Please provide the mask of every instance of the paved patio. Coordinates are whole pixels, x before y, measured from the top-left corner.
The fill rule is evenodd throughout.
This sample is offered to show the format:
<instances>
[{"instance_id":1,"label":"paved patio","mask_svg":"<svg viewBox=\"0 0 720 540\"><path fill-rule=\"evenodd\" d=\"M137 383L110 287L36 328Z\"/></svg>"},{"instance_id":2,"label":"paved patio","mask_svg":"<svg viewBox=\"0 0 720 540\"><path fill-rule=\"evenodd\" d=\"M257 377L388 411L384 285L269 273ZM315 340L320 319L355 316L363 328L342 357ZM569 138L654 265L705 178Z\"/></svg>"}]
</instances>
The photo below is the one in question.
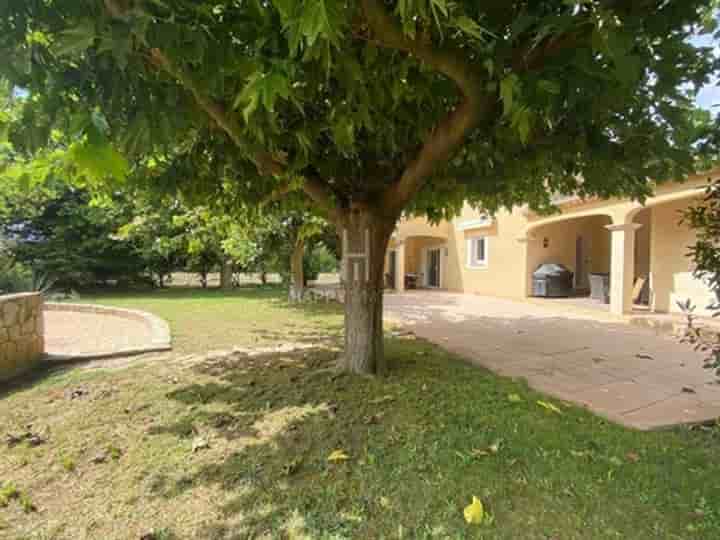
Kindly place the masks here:
<instances>
[{"instance_id":1,"label":"paved patio","mask_svg":"<svg viewBox=\"0 0 720 540\"><path fill-rule=\"evenodd\" d=\"M44 310L45 349L49 358L54 361L65 359L73 360L117 357L170 349L170 335L168 325L157 317L145 312L100 306L75 304L57 304L47 303Z\"/></svg>"},{"instance_id":2,"label":"paved patio","mask_svg":"<svg viewBox=\"0 0 720 540\"><path fill-rule=\"evenodd\" d=\"M525 378L531 387L564 400L580 404L609 419L637 429L650 429L685 423L705 421L720 417L720 388L711 372L702 368L702 357L670 336L658 334L652 330L625 323L603 313L577 310L557 303L522 302L502 299L441 292L419 291L385 295L386 314L406 324L419 336L434 342L502 375Z\"/></svg>"}]
</instances>

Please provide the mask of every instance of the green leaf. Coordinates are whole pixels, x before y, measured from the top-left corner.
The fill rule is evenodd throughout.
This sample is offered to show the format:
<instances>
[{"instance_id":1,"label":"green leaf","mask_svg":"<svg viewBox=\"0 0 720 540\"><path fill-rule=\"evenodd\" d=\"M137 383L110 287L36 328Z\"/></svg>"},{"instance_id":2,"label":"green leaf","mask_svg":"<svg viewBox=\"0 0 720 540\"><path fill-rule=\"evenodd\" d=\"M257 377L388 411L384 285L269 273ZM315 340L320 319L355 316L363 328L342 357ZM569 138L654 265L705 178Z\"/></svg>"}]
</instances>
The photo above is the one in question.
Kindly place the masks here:
<instances>
[{"instance_id":1,"label":"green leaf","mask_svg":"<svg viewBox=\"0 0 720 540\"><path fill-rule=\"evenodd\" d=\"M550 94L557 95L561 93L561 88L559 84L553 81L543 79L538 82L538 87L545 92Z\"/></svg>"},{"instance_id":2,"label":"green leaf","mask_svg":"<svg viewBox=\"0 0 720 540\"><path fill-rule=\"evenodd\" d=\"M531 110L525 106L519 106L521 107L516 107L512 113L512 120L511 125L517 131L521 141L524 145L528 142L531 129L533 115Z\"/></svg>"},{"instance_id":3,"label":"green leaf","mask_svg":"<svg viewBox=\"0 0 720 540\"><path fill-rule=\"evenodd\" d=\"M76 55L86 50L93 45L96 35L94 22L89 19L82 21L73 28L63 31L55 41L52 49L57 56L69 56Z\"/></svg>"},{"instance_id":4,"label":"green leaf","mask_svg":"<svg viewBox=\"0 0 720 540\"><path fill-rule=\"evenodd\" d=\"M483 40L493 35L489 32L473 19L463 15L456 18L454 21L455 26L464 33L479 40Z\"/></svg>"},{"instance_id":5,"label":"green leaf","mask_svg":"<svg viewBox=\"0 0 720 540\"><path fill-rule=\"evenodd\" d=\"M519 80L516 74L511 74L503 78L500 84L500 96L503 103L503 114L508 115L513 108L514 100L514 95L519 86Z\"/></svg>"},{"instance_id":6,"label":"green leaf","mask_svg":"<svg viewBox=\"0 0 720 540\"><path fill-rule=\"evenodd\" d=\"M92 144L87 143L79 143L72 146L68 155L70 163L76 167L80 173L92 180L99 181L109 177L119 181L124 180L129 170L129 164L122 154L121 154L109 144Z\"/></svg>"}]
</instances>

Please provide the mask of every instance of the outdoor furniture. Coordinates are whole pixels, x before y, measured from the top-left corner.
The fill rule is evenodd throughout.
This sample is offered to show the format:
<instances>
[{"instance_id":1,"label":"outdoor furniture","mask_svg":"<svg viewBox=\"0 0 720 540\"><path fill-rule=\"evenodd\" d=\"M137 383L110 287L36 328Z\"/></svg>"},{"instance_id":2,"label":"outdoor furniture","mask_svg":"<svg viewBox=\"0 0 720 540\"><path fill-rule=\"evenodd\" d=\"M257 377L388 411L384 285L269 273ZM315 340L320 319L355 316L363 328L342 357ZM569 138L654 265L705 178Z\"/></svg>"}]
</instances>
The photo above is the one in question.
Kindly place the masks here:
<instances>
[{"instance_id":1,"label":"outdoor furniture","mask_svg":"<svg viewBox=\"0 0 720 540\"><path fill-rule=\"evenodd\" d=\"M604 303L609 304L610 298L610 275L607 273L589 273L590 289L590 298L601 301Z\"/></svg>"},{"instance_id":2,"label":"outdoor furniture","mask_svg":"<svg viewBox=\"0 0 720 540\"><path fill-rule=\"evenodd\" d=\"M558 263L547 263L539 265L532 276L533 292L533 296L540 297L566 297L571 296L573 289L573 272L563 265Z\"/></svg>"},{"instance_id":3,"label":"outdoor furniture","mask_svg":"<svg viewBox=\"0 0 720 540\"><path fill-rule=\"evenodd\" d=\"M406 289L417 289L418 282L418 278L417 274L407 273L406 273L404 277L405 290Z\"/></svg>"}]
</instances>

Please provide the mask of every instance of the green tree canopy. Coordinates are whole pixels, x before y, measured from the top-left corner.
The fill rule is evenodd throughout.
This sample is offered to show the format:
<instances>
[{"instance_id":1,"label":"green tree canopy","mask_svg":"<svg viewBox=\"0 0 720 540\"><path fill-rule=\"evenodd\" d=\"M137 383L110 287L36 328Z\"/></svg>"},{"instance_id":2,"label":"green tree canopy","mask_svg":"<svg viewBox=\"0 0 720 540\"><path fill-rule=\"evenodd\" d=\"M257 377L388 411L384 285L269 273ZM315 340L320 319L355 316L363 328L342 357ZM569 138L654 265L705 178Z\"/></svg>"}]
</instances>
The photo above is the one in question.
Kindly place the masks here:
<instances>
[{"instance_id":1,"label":"green tree canopy","mask_svg":"<svg viewBox=\"0 0 720 540\"><path fill-rule=\"evenodd\" d=\"M346 366L357 371L382 371L381 309L382 258L395 222L404 210L438 218L455 212L464 200L494 208L524 203L547 209L552 192L575 192L583 196L646 195L655 181L682 177L694 169L699 123L693 108L694 93L718 68L710 49L694 46L689 37L714 28L715 0L557 0L486 2L463 0L274 0L171 2L157 0L6 0L0 7L1 74L29 92L19 121L7 131L21 150L35 153L58 131L68 136L73 158L83 169L121 176L128 157L133 173L154 183L212 196L259 202L273 193L300 190L345 234L348 252L366 254L346 267Z\"/></svg>"}]
</instances>

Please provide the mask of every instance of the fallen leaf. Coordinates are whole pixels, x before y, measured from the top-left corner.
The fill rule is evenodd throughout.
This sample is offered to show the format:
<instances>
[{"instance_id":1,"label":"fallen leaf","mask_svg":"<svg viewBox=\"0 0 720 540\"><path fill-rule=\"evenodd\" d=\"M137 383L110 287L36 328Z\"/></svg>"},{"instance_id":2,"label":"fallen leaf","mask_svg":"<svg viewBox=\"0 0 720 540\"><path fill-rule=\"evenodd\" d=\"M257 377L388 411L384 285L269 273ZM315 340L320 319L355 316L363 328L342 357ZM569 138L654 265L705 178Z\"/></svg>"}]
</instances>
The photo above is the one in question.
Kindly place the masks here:
<instances>
[{"instance_id":1,"label":"fallen leaf","mask_svg":"<svg viewBox=\"0 0 720 540\"><path fill-rule=\"evenodd\" d=\"M691 387L687 386L683 386L685 387L682 387L682 392L685 393L693 394L697 393L695 389Z\"/></svg>"},{"instance_id":2,"label":"fallen leaf","mask_svg":"<svg viewBox=\"0 0 720 540\"><path fill-rule=\"evenodd\" d=\"M383 416L383 415L379 413L377 414L369 415L364 417L363 419L363 423L367 425L375 424L379 423Z\"/></svg>"},{"instance_id":3,"label":"fallen leaf","mask_svg":"<svg viewBox=\"0 0 720 540\"><path fill-rule=\"evenodd\" d=\"M295 458L283 466L283 475L289 476L294 474L300 469L301 462L300 458Z\"/></svg>"},{"instance_id":4,"label":"fallen leaf","mask_svg":"<svg viewBox=\"0 0 720 540\"><path fill-rule=\"evenodd\" d=\"M192 452L194 453L198 451L203 449L207 449L210 447L209 442L206 438L202 437L198 437L193 440L192 447Z\"/></svg>"},{"instance_id":5,"label":"fallen leaf","mask_svg":"<svg viewBox=\"0 0 720 540\"><path fill-rule=\"evenodd\" d=\"M502 445L503 441L502 439L497 439L494 443L489 446L488 449L492 454L496 454L499 452Z\"/></svg>"},{"instance_id":6,"label":"fallen leaf","mask_svg":"<svg viewBox=\"0 0 720 540\"><path fill-rule=\"evenodd\" d=\"M508 401L512 403L519 403L524 401L520 395L515 393L507 395Z\"/></svg>"},{"instance_id":7,"label":"fallen leaf","mask_svg":"<svg viewBox=\"0 0 720 540\"><path fill-rule=\"evenodd\" d=\"M464 518L468 524L481 524L485 516L484 508L482 502L476 496L472 496L472 503L465 507L464 512Z\"/></svg>"},{"instance_id":8,"label":"fallen leaf","mask_svg":"<svg viewBox=\"0 0 720 540\"><path fill-rule=\"evenodd\" d=\"M106 452L103 451L94 456L91 460L92 463L97 464L101 464L106 462L108 457Z\"/></svg>"},{"instance_id":9,"label":"fallen leaf","mask_svg":"<svg viewBox=\"0 0 720 540\"><path fill-rule=\"evenodd\" d=\"M537 404L545 409L558 414L562 414L562 412L558 407L551 403L543 401L537 400Z\"/></svg>"},{"instance_id":10,"label":"fallen leaf","mask_svg":"<svg viewBox=\"0 0 720 540\"><path fill-rule=\"evenodd\" d=\"M349 455L342 450L339 449L334 451L328 456L327 461L332 462L339 462L346 461L350 459Z\"/></svg>"},{"instance_id":11,"label":"fallen leaf","mask_svg":"<svg viewBox=\"0 0 720 540\"><path fill-rule=\"evenodd\" d=\"M371 404L376 405L380 404L394 401L396 399L392 396L390 395L386 395L379 398L374 399L369 402Z\"/></svg>"},{"instance_id":12,"label":"fallen leaf","mask_svg":"<svg viewBox=\"0 0 720 540\"><path fill-rule=\"evenodd\" d=\"M634 356L639 359L653 360L654 358L654 357L646 353L638 353Z\"/></svg>"},{"instance_id":13,"label":"fallen leaf","mask_svg":"<svg viewBox=\"0 0 720 540\"><path fill-rule=\"evenodd\" d=\"M633 452L630 452L625 455L629 462L636 463L640 460L640 456L637 453Z\"/></svg>"}]
</instances>

